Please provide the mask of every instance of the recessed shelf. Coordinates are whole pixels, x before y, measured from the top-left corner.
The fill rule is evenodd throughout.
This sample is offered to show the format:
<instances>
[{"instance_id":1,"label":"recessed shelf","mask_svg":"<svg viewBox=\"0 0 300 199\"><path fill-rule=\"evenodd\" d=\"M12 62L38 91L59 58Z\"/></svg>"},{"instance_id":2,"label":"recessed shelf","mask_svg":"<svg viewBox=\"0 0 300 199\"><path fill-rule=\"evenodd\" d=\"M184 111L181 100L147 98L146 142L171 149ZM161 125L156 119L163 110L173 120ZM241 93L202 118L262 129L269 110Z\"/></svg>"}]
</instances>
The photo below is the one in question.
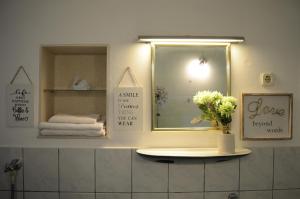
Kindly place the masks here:
<instances>
[{"instance_id":1,"label":"recessed shelf","mask_svg":"<svg viewBox=\"0 0 300 199\"><path fill-rule=\"evenodd\" d=\"M104 116L106 115L106 83L108 48L107 46L97 45L45 45L41 46L40 57L40 107L39 122L47 122L49 118L56 114L84 115L97 114ZM74 90L72 86L75 79L80 80L85 80L91 89L87 90Z\"/></svg>"},{"instance_id":2,"label":"recessed shelf","mask_svg":"<svg viewBox=\"0 0 300 199\"><path fill-rule=\"evenodd\" d=\"M92 136L87 136L79 135L81 136L73 135L38 135L37 138L44 139L50 139L48 138L55 139L106 139L107 137L106 135Z\"/></svg>"},{"instance_id":3,"label":"recessed shelf","mask_svg":"<svg viewBox=\"0 0 300 199\"><path fill-rule=\"evenodd\" d=\"M106 92L106 89L104 88L102 89L97 89L81 90L65 89L44 89L44 92L53 92L51 93L56 92Z\"/></svg>"},{"instance_id":4,"label":"recessed shelf","mask_svg":"<svg viewBox=\"0 0 300 199\"><path fill-rule=\"evenodd\" d=\"M230 154L220 153L217 148L144 148L142 149L137 149L136 151L138 154L150 156L161 157L180 157L199 158L203 158L220 157L241 156L246 155L251 153L251 150L244 148L239 148L235 149L235 153Z\"/></svg>"}]
</instances>

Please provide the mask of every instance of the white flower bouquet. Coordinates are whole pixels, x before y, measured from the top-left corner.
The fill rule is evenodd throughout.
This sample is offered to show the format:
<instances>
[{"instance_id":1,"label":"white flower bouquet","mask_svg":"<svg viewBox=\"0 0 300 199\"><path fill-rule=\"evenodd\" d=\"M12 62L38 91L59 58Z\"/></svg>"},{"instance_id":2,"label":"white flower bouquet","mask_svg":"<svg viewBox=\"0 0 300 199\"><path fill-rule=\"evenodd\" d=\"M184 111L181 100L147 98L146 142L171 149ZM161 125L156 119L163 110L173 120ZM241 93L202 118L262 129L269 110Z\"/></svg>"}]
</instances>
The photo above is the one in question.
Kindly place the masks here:
<instances>
[{"instance_id":1,"label":"white flower bouquet","mask_svg":"<svg viewBox=\"0 0 300 199\"><path fill-rule=\"evenodd\" d=\"M223 96L220 92L216 91L202 91L198 93L193 97L193 101L198 107L202 112L201 116L201 120L213 121L217 121L217 123L221 124L223 129L223 133L229 134L229 124L231 123L232 119L232 114L234 113L237 106L236 101L237 103L237 99L231 96Z\"/></svg>"}]
</instances>

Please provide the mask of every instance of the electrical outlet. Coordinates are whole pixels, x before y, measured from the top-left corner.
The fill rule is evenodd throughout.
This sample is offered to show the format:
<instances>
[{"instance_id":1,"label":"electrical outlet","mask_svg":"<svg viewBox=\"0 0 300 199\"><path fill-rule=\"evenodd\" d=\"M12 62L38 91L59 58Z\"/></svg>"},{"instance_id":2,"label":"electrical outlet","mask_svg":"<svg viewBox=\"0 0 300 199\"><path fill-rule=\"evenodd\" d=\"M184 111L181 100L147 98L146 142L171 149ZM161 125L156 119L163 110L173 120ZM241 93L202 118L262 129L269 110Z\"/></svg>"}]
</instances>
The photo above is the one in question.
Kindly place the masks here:
<instances>
[{"instance_id":1,"label":"electrical outlet","mask_svg":"<svg viewBox=\"0 0 300 199\"><path fill-rule=\"evenodd\" d=\"M274 83L274 75L271 73L261 73L260 75L261 85L264 86L272 86Z\"/></svg>"}]
</instances>

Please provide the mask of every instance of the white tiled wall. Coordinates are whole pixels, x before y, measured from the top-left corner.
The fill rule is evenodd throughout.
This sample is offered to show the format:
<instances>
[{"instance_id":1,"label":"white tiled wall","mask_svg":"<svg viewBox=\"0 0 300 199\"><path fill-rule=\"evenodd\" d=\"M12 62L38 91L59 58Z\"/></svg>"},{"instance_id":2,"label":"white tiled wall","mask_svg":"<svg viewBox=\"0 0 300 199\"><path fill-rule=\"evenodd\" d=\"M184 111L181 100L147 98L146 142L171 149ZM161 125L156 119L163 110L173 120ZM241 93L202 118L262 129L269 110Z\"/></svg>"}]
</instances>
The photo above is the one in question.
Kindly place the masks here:
<instances>
[{"instance_id":1,"label":"white tiled wall","mask_svg":"<svg viewBox=\"0 0 300 199\"><path fill-rule=\"evenodd\" d=\"M35 149L26 148L24 151L24 191L59 191L58 184L58 149Z\"/></svg>"},{"instance_id":2,"label":"white tiled wall","mask_svg":"<svg viewBox=\"0 0 300 199\"><path fill-rule=\"evenodd\" d=\"M234 159L227 161L217 162L212 160L206 161L205 168L205 191L235 191L239 189L239 159Z\"/></svg>"},{"instance_id":3,"label":"white tiled wall","mask_svg":"<svg viewBox=\"0 0 300 199\"><path fill-rule=\"evenodd\" d=\"M274 165L274 188L277 189L282 189L299 188L300 186L300 168L300 152L299 148L276 148L275 150Z\"/></svg>"},{"instance_id":4,"label":"white tiled wall","mask_svg":"<svg viewBox=\"0 0 300 199\"><path fill-rule=\"evenodd\" d=\"M204 161L200 159L194 159L196 160L190 159L175 159L173 164L169 164L169 192L203 192L204 190ZM175 198L180 196L174 196Z\"/></svg>"},{"instance_id":5,"label":"white tiled wall","mask_svg":"<svg viewBox=\"0 0 300 199\"><path fill-rule=\"evenodd\" d=\"M273 149L271 148L254 148L251 155L245 157L240 159L240 190L268 190L272 189L273 183Z\"/></svg>"},{"instance_id":6,"label":"white tiled wall","mask_svg":"<svg viewBox=\"0 0 300 199\"><path fill-rule=\"evenodd\" d=\"M67 192L95 192L95 160L94 162L95 150L93 149L59 149L59 182L60 191Z\"/></svg>"},{"instance_id":7,"label":"white tiled wall","mask_svg":"<svg viewBox=\"0 0 300 199\"><path fill-rule=\"evenodd\" d=\"M163 163L159 163L154 160L157 160L152 158L150 162L149 159L136 154L133 150L132 152L132 191L135 192L167 192L168 190L168 164ZM137 198L139 197L134 197Z\"/></svg>"},{"instance_id":8,"label":"white tiled wall","mask_svg":"<svg viewBox=\"0 0 300 199\"><path fill-rule=\"evenodd\" d=\"M112 150L108 149L97 149L96 152L95 162L96 166L96 192L131 192L131 149L116 149Z\"/></svg>"},{"instance_id":9,"label":"white tiled wall","mask_svg":"<svg viewBox=\"0 0 300 199\"><path fill-rule=\"evenodd\" d=\"M24 162L24 168L19 172L16 199L146 199L227 199L229 194L234 193L241 199L300 199L300 147L286 147L284 148L252 148L252 154L243 157L231 159L185 159L177 158L171 159L149 158L135 154L135 149L84 149L10 148L0 148L0 199L10 199L9 178L3 172L6 163L15 158L22 158ZM168 160L169 163L162 163L158 160Z\"/></svg>"}]
</instances>

